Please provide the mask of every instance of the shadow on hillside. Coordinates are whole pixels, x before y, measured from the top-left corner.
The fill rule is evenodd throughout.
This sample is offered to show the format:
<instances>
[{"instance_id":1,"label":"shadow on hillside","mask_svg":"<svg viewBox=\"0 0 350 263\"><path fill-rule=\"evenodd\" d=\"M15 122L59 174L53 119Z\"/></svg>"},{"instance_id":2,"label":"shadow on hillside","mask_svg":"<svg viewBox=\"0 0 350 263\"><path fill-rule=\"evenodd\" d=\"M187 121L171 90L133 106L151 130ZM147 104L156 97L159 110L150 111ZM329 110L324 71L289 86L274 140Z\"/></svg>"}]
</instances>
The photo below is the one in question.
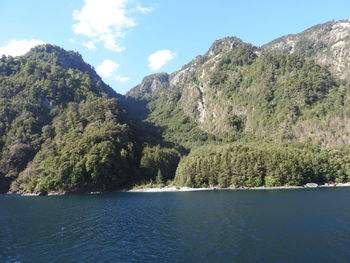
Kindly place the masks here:
<instances>
[{"instance_id":1,"label":"shadow on hillside","mask_svg":"<svg viewBox=\"0 0 350 263\"><path fill-rule=\"evenodd\" d=\"M174 146L171 142L166 142L163 140L163 136L165 129L165 127L156 126L152 123L147 121L146 120L150 113L150 112L147 106L148 104L147 100L143 99L139 99L128 97L120 98L121 105L126 111L127 116L131 120L131 124L133 128L137 133L138 136L144 141L148 142L153 145L161 145L166 147L170 147Z\"/></svg>"}]
</instances>

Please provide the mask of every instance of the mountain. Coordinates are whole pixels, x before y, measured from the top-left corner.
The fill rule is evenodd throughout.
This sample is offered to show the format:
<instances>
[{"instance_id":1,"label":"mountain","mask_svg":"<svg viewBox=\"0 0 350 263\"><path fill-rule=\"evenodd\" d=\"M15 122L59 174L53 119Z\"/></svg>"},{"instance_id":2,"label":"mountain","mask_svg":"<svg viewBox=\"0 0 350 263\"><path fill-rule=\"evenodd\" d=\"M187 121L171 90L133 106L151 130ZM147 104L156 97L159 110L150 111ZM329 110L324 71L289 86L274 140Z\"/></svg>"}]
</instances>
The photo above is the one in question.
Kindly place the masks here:
<instances>
[{"instance_id":1,"label":"mountain","mask_svg":"<svg viewBox=\"0 0 350 263\"><path fill-rule=\"evenodd\" d=\"M148 76L137 86L127 93L125 101L129 116L147 131L152 124L158 133L158 137L171 144L180 145L188 150L189 154L181 159L176 172L175 183L195 187L217 186L224 187L249 187L295 185L303 185L309 182L315 182L319 184L350 181L349 137L350 117L350 101L349 64L350 58L349 19L315 26L299 34L282 37L261 47L256 47L235 37L229 37L215 41L206 54L197 57L178 71L171 74L161 73Z\"/></svg>"},{"instance_id":2,"label":"mountain","mask_svg":"<svg viewBox=\"0 0 350 263\"><path fill-rule=\"evenodd\" d=\"M156 74L145 77L141 84L129 91L126 95L128 102L127 104L132 106L134 110L129 111L133 117L140 118L145 117L145 121L153 123L163 131L164 140L187 146L194 144L201 144L206 141L213 141L217 133L231 131L222 120L216 119L217 116L223 116L221 112L229 110L227 105L223 105L217 100L221 100L220 94L214 94L209 87L207 81L216 78L216 76L210 76L205 74L216 74L212 64L223 54L229 53L233 56L238 57L242 55L241 62L244 63L250 60L250 56L256 56L253 52L254 47L244 43L239 38L227 38L216 41L206 54L197 57L178 71L169 75L165 73ZM148 111L147 117L143 114ZM143 108L137 106L143 104Z\"/></svg>"},{"instance_id":3,"label":"mountain","mask_svg":"<svg viewBox=\"0 0 350 263\"><path fill-rule=\"evenodd\" d=\"M3 56L0 60L0 192L27 193L111 191L131 187L137 184L162 185L169 180L179 185L198 187L216 185L223 187L302 185L309 182L324 183L341 183L350 181L350 133L349 30L350 20L344 20L315 26L299 34L282 37L258 48L235 37L228 37L215 41L206 53L195 58L173 74L159 73L145 77L142 82L123 96L116 93L102 81L93 68L84 62L80 54L51 45L42 45L34 48L26 55L14 58Z\"/></svg>"},{"instance_id":4,"label":"mountain","mask_svg":"<svg viewBox=\"0 0 350 263\"><path fill-rule=\"evenodd\" d=\"M78 191L94 191L115 189L126 185L135 180L141 152L139 143L117 99L120 95L116 94L110 87L103 83L92 67L85 63L79 53L64 50L56 46L48 45L43 45L34 48L24 56L18 57L2 57L0 61L0 181L1 191L8 191L10 183L12 192Z\"/></svg>"},{"instance_id":5,"label":"mountain","mask_svg":"<svg viewBox=\"0 0 350 263\"><path fill-rule=\"evenodd\" d=\"M132 117L144 122L153 124L158 127L165 140L191 148L196 145L240 141L263 141L280 143L287 142L309 142L328 147L343 146L350 143L350 138L347 130L350 124L349 91L350 86L348 80L350 43L349 34L350 20L345 20L316 26L296 35L289 35L278 39L261 47L256 47L235 37L229 37L216 41L204 55L197 57L178 71L171 74L162 73L145 77L143 81L126 95L135 110L129 112Z\"/></svg>"}]
</instances>

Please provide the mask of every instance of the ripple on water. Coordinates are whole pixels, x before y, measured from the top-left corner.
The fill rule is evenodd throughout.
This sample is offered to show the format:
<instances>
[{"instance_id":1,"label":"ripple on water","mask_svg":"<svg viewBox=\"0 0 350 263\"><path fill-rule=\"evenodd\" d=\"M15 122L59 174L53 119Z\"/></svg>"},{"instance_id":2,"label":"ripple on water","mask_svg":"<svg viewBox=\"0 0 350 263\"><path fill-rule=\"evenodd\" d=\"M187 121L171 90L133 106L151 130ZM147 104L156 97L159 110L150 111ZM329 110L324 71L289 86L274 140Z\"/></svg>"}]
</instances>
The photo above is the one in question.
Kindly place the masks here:
<instances>
[{"instance_id":1,"label":"ripple on water","mask_svg":"<svg viewBox=\"0 0 350 263\"><path fill-rule=\"evenodd\" d=\"M350 189L304 189L306 190L252 191L224 191L172 193L122 193L98 195L84 195L53 197L27 198L19 197L11 198L0 196L0 262L163 262L342 262L348 262L350 242Z\"/></svg>"}]
</instances>

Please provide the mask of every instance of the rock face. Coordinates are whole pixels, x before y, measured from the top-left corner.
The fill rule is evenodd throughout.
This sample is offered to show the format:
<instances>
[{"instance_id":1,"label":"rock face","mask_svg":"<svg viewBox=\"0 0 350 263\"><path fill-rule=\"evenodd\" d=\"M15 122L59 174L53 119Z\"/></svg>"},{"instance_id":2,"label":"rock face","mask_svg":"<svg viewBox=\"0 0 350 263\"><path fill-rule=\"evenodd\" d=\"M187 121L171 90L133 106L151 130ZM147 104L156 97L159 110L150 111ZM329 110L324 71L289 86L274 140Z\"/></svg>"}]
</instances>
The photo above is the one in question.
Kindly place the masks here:
<instances>
[{"instance_id":1,"label":"rock face","mask_svg":"<svg viewBox=\"0 0 350 263\"><path fill-rule=\"evenodd\" d=\"M254 57L257 49L251 45L246 43L235 37L229 37L215 41L206 54L198 56L179 70L169 75L165 73L154 74L147 77L137 86L128 92L126 96L139 99L153 99L157 97L165 97L176 102L178 108L193 121L203 130L209 133L218 134L227 133L233 130L227 120L231 114L242 116L246 114L246 108L228 101L222 91L213 89L211 84L215 80L219 65L227 54L245 52L250 56ZM174 96L169 98L169 88Z\"/></svg>"},{"instance_id":2,"label":"rock face","mask_svg":"<svg viewBox=\"0 0 350 263\"><path fill-rule=\"evenodd\" d=\"M142 98L159 93L163 92L165 88L171 87L173 88L185 86L189 82L193 81L193 77L202 66L207 62L217 56L221 56L223 52L224 53L228 52L236 47L241 44L245 44L239 39L234 37L228 37L214 42L214 43L205 55L201 56L198 56L179 70L169 75L166 73L159 73L148 76L144 78L142 82L127 93L127 97Z\"/></svg>"},{"instance_id":3,"label":"rock face","mask_svg":"<svg viewBox=\"0 0 350 263\"><path fill-rule=\"evenodd\" d=\"M153 94L161 90L162 90L166 89L169 85L169 75L166 73L159 73L152 75L148 76L143 79L142 83L137 86L128 93L128 96L136 98L144 98L151 94Z\"/></svg>"},{"instance_id":4,"label":"rock face","mask_svg":"<svg viewBox=\"0 0 350 263\"><path fill-rule=\"evenodd\" d=\"M306 56L316 60L320 64L329 66L331 71L335 73L340 77L344 79L348 78L350 75L350 19L346 19L348 20L334 21L312 27L298 34L284 36L273 41L263 46L262 47L264 51L285 54L297 54Z\"/></svg>"}]
</instances>

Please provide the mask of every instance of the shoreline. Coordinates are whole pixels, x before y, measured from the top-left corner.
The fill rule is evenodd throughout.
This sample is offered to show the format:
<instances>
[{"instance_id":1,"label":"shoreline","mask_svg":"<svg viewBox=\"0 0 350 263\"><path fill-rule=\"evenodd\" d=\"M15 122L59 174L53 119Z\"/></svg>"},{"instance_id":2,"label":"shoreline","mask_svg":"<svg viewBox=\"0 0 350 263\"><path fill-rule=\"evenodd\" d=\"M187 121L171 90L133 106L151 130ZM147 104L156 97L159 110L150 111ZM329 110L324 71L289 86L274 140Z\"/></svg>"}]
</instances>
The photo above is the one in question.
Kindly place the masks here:
<instances>
[{"instance_id":1,"label":"shoreline","mask_svg":"<svg viewBox=\"0 0 350 263\"><path fill-rule=\"evenodd\" d=\"M146 193L169 192L187 192L204 191L227 190L268 190L299 189L318 188L341 187L350 187L350 183L329 184L321 185L311 183L303 186L284 186L268 187L264 186L258 187L242 187L238 188L230 187L226 188L216 187L201 188L181 187L170 186L160 187L148 188L132 189L125 192L138 193Z\"/></svg>"},{"instance_id":2,"label":"shoreline","mask_svg":"<svg viewBox=\"0 0 350 263\"><path fill-rule=\"evenodd\" d=\"M74 192L58 191L54 191L46 193L20 193L19 195L28 197L43 196L57 196L79 194L87 194L94 195L110 193L119 193L123 192L132 193L151 193L174 192L189 192L208 191L231 190L272 190L295 189L320 188L341 187L350 187L350 183L326 184L322 185L318 185L313 183L310 183L303 186L281 186L269 187L265 186L257 187L241 187L237 188L233 187L224 188L218 187L210 187L194 188L182 186L181 187L173 186L158 187L133 189L125 189L116 191L108 192L102 192L98 191L94 192ZM6 193L9 194L18 194L18 193Z\"/></svg>"}]
</instances>

